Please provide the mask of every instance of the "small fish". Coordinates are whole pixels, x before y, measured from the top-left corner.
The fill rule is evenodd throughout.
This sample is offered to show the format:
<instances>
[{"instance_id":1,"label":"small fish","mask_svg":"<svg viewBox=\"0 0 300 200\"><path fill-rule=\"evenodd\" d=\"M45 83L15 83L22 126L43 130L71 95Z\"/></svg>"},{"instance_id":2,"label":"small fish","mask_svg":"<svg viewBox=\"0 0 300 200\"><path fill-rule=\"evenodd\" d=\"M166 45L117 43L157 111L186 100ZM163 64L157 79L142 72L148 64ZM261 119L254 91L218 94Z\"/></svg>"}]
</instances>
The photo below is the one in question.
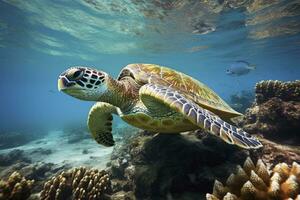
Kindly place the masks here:
<instances>
[{"instance_id":1,"label":"small fish","mask_svg":"<svg viewBox=\"0 0 300 200\"><path fill-rule=\"evenodd\" d=\"M50 93L57 93L53 90L51 89L47 91Z\"/></svg>"},{"instance_id":2,"label":"small fish","mask_svg":"<svg viewBox=\"0 0 300 200\"><path fill-rule=\"evenodd\" d=\"M248 63L250 62L239 60L241 61L237 61L231 64L227 70L226 69L226 74L230 75L234 75L239 76L247 74L252 70L255 70L256 68L256 66L252 64Z\"/></svg>"},{"instance_id":3,"label":"small fish","mask_svg":"<svg viewBox=\"0 0 300 200\"><path fill-rule=\"evenodd\" d=\"M235 103L230 105L232 106L232 107L236 109L240 109L244 106L240 103Z\"/></svg>"}]
</instances>

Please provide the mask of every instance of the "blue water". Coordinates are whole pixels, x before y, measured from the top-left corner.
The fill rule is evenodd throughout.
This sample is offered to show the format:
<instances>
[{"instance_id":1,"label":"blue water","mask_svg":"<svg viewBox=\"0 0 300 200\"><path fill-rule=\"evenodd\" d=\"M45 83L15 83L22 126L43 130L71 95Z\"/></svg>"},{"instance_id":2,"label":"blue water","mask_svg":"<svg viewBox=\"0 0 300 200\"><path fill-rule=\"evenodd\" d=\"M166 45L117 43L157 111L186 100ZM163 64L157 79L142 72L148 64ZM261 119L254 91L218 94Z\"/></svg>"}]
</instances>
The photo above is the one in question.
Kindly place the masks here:
<instances>
[{"instance_id":1,"label":"blue water","mask_svg":"<svg viewBox=\"0 0 300 200\"><path fill-rule=\"evenodd\" d=\"M224 99L228 100L229 96L243 90L251 90L257 81L269 79L290 80L300 79L300 1L274 1L268 4L255 4L247 1L234 4L235 1L211 1L207 4L196 1L180 0L176 1L108 0L81 1L35 0L28 1L18 0L1 0L0 5L0 60L1 70L0 87L1 95L0 130L12 130L27 127L43 126L52 129L58 129L67 124L85 124L89 110L93 103L80 101L57 91L57 79L59 74L70 66L79 65L94 67L103 70L115 77L123 67L130 63L153 63L170 67L183 72L200 80L212 88ZM243 60L256 65L257 69L246 75L236 77L228 76L225 72L229 65L237 60Z\"/></svg>"}]
</instances>

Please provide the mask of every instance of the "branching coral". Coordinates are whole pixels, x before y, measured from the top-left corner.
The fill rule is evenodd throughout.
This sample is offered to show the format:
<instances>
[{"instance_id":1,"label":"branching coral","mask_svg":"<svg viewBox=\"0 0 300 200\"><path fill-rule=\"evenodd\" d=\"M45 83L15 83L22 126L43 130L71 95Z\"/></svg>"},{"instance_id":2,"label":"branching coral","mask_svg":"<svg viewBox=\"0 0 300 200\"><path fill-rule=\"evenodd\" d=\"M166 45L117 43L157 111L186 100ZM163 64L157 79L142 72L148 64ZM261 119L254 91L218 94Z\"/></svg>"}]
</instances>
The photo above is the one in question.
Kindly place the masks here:
<instances>
[{"instance_id":1,"label":"branching coral","mask_svg":"<svg viewBox=\"0 0 300 200\"><path fill-rule=\"evenodd\" d=\"M17 172L13 172L9 177L7 181L1 180L0 181L0 200L24 200L28 198L31 194L32 185L34 181L32 180L26 180L22 175Z\"/></svg>"},{"instance_id":2,"label":"branching coral","mask_svg":"<svg viewBox=\"0 0 300 200\"><path fill-rule=\"evenodd\" d=\"M108 174L104 170L100 171L93 169L87 169L83 167L75 168L66 172L63 172L45 183L44 188L40 196L42 200L59 200L74 199L87 200L102 199L105 194L110 190L110 179Z\"/></svg>"},{"instance_id":3,"label":"branching coral","mask_svg":"<svg viewBox=\"0 0 300 200\"><path fill-rule=\"evenodd\" d=\"M281 163L276 165L270 173L264 163L260 159L255 166L250 158L247 158L242 169L241 165L237 167L237 171L235 174L231 174L228 178L225 186L220 182L216 180L214 186L213 190L213 194L207 194L206 196L207 200L221 200L219 199L228 200L238 200L236 199L245 200L260 200L283 199L287 199L291 198L296 199L300 199L300 165L294 162L290 168L286 163Z\"/></svg>"},{"instance_id":4,"label":"branching coral","mask_svg":"<svg viewBox=\"0 0 300 200\"><path fill-rule=\"evenodd\" d=\"M256 101L259 105L260 104L271 98L276 97L286 101L294 100L295 101L300 101L300 81L298 80L290 82L284 82L275 80L269 80L267 81L262 81L256 84L255 88L256 92Z\"/></svg>"}]
</instances>

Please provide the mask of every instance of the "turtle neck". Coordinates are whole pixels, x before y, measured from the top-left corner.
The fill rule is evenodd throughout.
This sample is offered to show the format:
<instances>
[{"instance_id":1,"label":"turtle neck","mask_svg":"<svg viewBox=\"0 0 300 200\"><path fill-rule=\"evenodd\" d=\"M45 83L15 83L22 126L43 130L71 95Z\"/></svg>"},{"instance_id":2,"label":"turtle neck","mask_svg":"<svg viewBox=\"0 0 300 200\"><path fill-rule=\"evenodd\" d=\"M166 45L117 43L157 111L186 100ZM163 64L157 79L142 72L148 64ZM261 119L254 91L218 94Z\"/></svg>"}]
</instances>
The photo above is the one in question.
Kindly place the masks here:
<instances>
[{"instance_id":1,"label":"turtle neck","mask_svg":"<svg viewBox=\"0 0 300 200\"><path fill-rule=\"evenodd\" d=\"M107 76L107 81L106 79L107 85L107 92L101 97L101 101L103 101L111 104L115 106L120 108L122 112L127 112L125 111L130 110L139 99L138 96L138 91L140 87L141 86L138 86L136 82L130 78L123 78L122 80L118 81L109 76Z\"/></svg>"}]
</instances>

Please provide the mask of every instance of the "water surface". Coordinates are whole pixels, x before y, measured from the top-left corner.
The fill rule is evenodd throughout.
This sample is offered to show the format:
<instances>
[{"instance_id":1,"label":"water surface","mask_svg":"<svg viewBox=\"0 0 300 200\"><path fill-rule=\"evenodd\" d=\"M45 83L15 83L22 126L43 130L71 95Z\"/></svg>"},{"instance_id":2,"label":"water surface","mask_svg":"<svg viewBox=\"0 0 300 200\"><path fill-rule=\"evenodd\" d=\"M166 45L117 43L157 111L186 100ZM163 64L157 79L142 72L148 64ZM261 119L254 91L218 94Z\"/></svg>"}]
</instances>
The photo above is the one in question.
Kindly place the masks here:
<instances>
[{"instance_id":1,"label":"water surface","mask_svg":"<svg viewBox=\"0 0 300 200\"><path fill-rule=\"evenodd\" d=\"M57 91L57 77L63 70L73 65L81 65L94 67L105 71L115 77L123 67L130 63L154 63L174 68L192 76L207 84L223 98L228 100L230 95L243 90L252 90L256 82L267 79L292 80L300 78L300 33L300 5L299 1L283 1L277 0L267 1L257 0L249 1L245 0L233 1L165 0L89 0L61 1L33 0L29 1L15 0L2 0L0 4L0 50L1 72L0 84L1 98L0 129L21 129L26 126L43 126L52 129L59 129L66 124L85 124L88 112L93 102L83 102L70 97ZM257 69L244 76L234 77L226 75L225 71L231 63L237 60L244 60L256 65Z\"/></svg>"}]
</instances>

